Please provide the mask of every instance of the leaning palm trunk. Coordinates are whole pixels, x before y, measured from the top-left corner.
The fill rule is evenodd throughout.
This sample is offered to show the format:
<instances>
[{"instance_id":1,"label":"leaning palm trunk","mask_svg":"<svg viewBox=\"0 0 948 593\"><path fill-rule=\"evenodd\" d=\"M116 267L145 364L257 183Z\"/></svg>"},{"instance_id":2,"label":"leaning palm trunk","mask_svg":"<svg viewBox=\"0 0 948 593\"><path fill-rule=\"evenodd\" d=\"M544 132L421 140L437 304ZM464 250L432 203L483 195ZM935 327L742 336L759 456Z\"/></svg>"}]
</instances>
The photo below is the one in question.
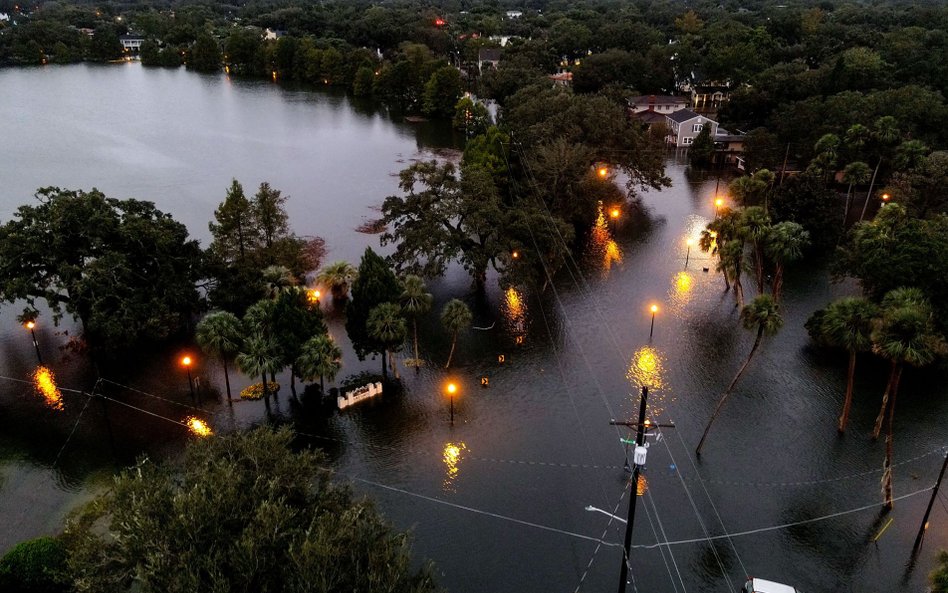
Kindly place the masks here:
<instances>
[{"instance_id":1,"label":"leaning palm trunk","mask_svg":"<svg viewBox=\"0 0 948 593\"><path fill-rule=\"evenodd\" d=\"M229 376L227 362L226 358L222 357L221 359L225 376L225 382L228 401L228 405L232 405L231 389L229 381Z\"/></svg>"},{"instance_id":2,"label":"leaning palm trunk","mask_svg":"<svg viewBox=\"0 0 948 593\"><path fill-rule=\"evenodd\" d=\"M262 389L265 401L269 404L269 393L267 381L266 372L262 372Z\"/></svg>"},{"instance_id":3,"label":"leaning palm trunk","mask_svg":"<svg viewBox=\"0 0 948 593\"><path fill-rule=\"evenodd\" d=\"M773 299L779 303L782 291L783 279L783 273L784 269L782 264L776 264L771 287Z\"/></svg>"},{"instance_id":4,"label":"leaning palm trunk","mask_svg":"<svg viewBox=\"0 0 948 593\"><path fill-rule=\"evenodd\" d=\"M882 404L879 413L876 418L872 434L872 440L877 440L880 434L885 415L887 406L895 385L897 385L899 377L901 373L901 365L892 360L890 377L883 395Z\"/></svg>"},{"instance_id":5,"label":"leaning palm trunk","mask_svg":"<svg viewBox=\"0 0 948 593\"><path fill-rule=\"evenodd\" d=\"M762 247L759 241L754 241L754 258L756 281L758 294L764 294L764 265Z\"/></svg>"},{"instance_id":6,"label":"leaning palm trunk","mask_svg":"<svg viewBox=\"0 0 948 593\"><path fill-rule=\"evenodd\" d=\"M735 376L718 402L712 414L696 449L696 455L700 455L704 443L714 421L740 378L745 371L754 355L762 339L764 329L763 325L760 324L755 341L749 354L746 360Z\"/></svg>"},{"instance_id":7,"label":"leaning palm trunk","mask_svg":"<svg viewBox=\"0 0 948 593\"><path fill-rule=\"evenodd\" d=\"M458 332L456 330L453 335L452 343L451 347L445 368L449 368L452 360L454 351L455 349Z\"/></svg>"},{"instance_id":8,"label":"leaning palm trunk","mask_svg":"<svg viewBox=\"0 0 948 593\"><path fill-rule=\"evenodd\" d=\"M894 432L894 415L899 379L898 375L894 381L889 407L888 414L886 445L886 455L884 464L883 481L883 485L884 503L887 510L891 510L894 504L892 482L892 468L893 454Z\"/></svg>"},{"instance_id":9,"label":"leaning palm trunk","mask_svg":"<svg viewBox=\"0 0 948 593\"><path fill-rule=\"evenodd\" d=\"M847 425L852 403L852 398L854 387L854 377L856 362L856 351L851 349L849 360L847 380L847 386L842 411L838 421L838 433L843 434Z\"/></svg>"},{"instance_id":10,"label":"leaning palm trunk","mask_svg":"<svg viewBox=\"0 0 948 593\"><path fill-rule=\"evenodd\" d=\"M397 361L396 357L395 352L390 350L388 355L389 359L389 365L392 371L393 371L393 375L394 379L399 380L400 376L397 365Z\"/></svg>"},{"instance_id":11,"label":"leaning palm trunk","mask_svg":"<svg viewBox=\"0 0 948 593\"><path fill-rule=\"evenodd\" d=\"M845 228L851 206L851 202L852 192L853 183L850 183L847 192L845 203L843 226Z\"/></svg>"},{"instance_id":12,"label":"leaning palm trunk","mask_svg":"<svg viewBox=\"0 0 948 593\"><path fill-rule=\"evenodd\" d=\"M877 174L881 165L882 157L880 156L879 160L875 169L873 173L869 188L866 197L859 220L860 222L864 219L874 186Z\"/></svg>"},{"instance_id":13,"label":"leaning palm trunk","mask_svg":"<svg viewBox=\"0 0 948 593\"><path fill-rule=\"evenodd\" d=\"M733 287L736 301L735 307L744 307L744 299L743 288L740 277L740 273L738 272L734 279Z\"/></svg>"},{"instance_id":14,"label":"leaning palm trunk","mask_svg":"<svg viewBox=\"0 0 948 593\"><path fill-rule=\"evenodd\" d=\"M294 398L297 398L297 393L295 387L295 379L296 373L295 364L291 366L291 386L290 384L291 389L291 393Z\"/></svg>"},{"instance_id":15,"label":"leaning palm trunk","mask_svg":"<svg viewBox=\"0 0 948 593\"><path fill-rule=\"evenodd\" d=\"M388 377L387 360L386 355L388 350L384 349L382 351L382 362L383 380L387 381Z\"/></svg>"}]
</instances>

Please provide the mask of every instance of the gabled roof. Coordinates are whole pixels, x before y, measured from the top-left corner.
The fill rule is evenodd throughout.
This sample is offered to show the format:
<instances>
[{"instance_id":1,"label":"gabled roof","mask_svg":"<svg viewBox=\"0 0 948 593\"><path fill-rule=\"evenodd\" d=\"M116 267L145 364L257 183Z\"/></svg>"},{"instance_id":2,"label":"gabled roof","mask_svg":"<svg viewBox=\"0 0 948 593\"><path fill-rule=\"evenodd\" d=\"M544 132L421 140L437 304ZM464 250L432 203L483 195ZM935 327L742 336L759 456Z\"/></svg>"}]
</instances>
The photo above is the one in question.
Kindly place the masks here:
<instances>
[{"instance_id":1,"label":"gabled roof","mask_svg":"<svg viewBox=\"0 0 948 593\"><path fill-rule=\"evenodd\" d=\"M670 114L666 115L666 117L677 123L682 123L691 119L699 117L699 114L695 112L690 109L681 109ZM714 121L708 118L710 121Z\"/></svg>"},{"instance_id":2,"label":"gabled roof","mask_svg":"<svg viewBox=\"0 0 948 593\"><path fill-rule=\"evenodd\" d=\"M642 96L629 97L628 102L633 105L640 105L648 104L654 101L655 104L666 104L673 103L688 104L689 100L684 97L667 95L642 95Z\"/></svg>"},{"instance_id":3,"label":"gabled roof","mask_svg":"<svg viewBox=\"0 0 948 593\"><path fill-rule=\"evenodd\" d=\"M630 115L631 117L637 120L650 125L656 123L664 123L666 119L665 114L660 114L648 108L647 110Z\"/></svg>"}]
</instances>

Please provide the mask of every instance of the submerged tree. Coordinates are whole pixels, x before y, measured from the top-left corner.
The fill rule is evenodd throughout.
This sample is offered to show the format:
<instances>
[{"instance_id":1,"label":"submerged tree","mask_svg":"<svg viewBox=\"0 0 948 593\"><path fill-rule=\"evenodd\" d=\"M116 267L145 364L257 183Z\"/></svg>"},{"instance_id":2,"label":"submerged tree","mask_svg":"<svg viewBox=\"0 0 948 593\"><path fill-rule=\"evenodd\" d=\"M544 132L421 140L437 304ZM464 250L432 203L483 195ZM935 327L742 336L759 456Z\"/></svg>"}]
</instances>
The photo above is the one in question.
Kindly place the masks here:
<instances>
[{"instance_id":1,"label":"submerged tree","mask_svg":"<svg viewBox=\"0 0 948 593\"><path fill-rule=\"evenodd\" d=\"M231 313L224 311L211 311L198 324L196 330L196 340L204 352L219 358L223 366L228 402L231 402L231 392L228 368L228 361L238 354L241 348L245 331L239 319Z\"/></svg>"},{"instance_id":2,"label":"submerged tree","mask_svg":"<svg viewBox=\"0 0 948 593\"><path fill-rule=\"evenodd\" d=\"M367 327L369 335L383 346L382 361L383 376L387 377L386 362L386 352L388 355L388 360L396 379L400 379L394 354L399 350L407 335L406 325L401 313L401 309L396 303L382 303L371 310L367 322Z\"/></svg>"},{"instance_id":3,"label":"submerged tree","mask_svg":"<svg viewBox=\"0 0 948 593\"><path fill-rule=\"evenodd\" d=\"M741 321L745 328L757 330L755 340L747 358L719 400L710 418L696 449L696 454L699 455L713 423L737 383L747 368L765 335L770 336L775 335L783 324L778 305L770 295L758 295L752 302L744 307L741 312Z\"/></svg>"},{"instance_id":4,"label":"submerged tree","mask_svg":"<svg viewBox=\"0 0 948 593\"><path fill-rule=\"evenodd\" d=\"M384 260L370 248L366 248L359 267L358 274L352 286L352 298L347 307L346 330L357 356L362 360L371 353L383 353L386 345L371 336L367 324L370 313L374 308L383 303L393 303L398 301L401 291L397 278Z\"/></svg>"},{"instance_id":5,"label":"submerged tree","mask_svg":"<svg viewBox=\"0 0 948 593\"><path fill-rule=\"evenodd\" d=\"M470 327L473 317L469 307L463 302L457 299L452 299L446 303L442 309L441 316L442 325L452 334L452 342L445 368L449 368L452 360L456 345L458 335L461 331Z\"/></svg>"},{"instance_id":6,"label":"submerged tree","mask_svg":"<svg viewBox=\"0 0 948 593\"><path fill-rule=\"evenodd\" d=\"M316 277L316 282L321 286L329 289L334 301L342 301L348 298L349 294L349 289L357 276L358 272L356 268L347 262L340 260L328 265L320 270Z\"/></svg>"},{"instance_id":7,"label":"submerged tree","mask_svg":"<svg viewBox=\"0 0 948 593\"><path fill-rule=\"evenodd\" d=\"M341 368L342 351L331 339L326 333L311 338L302 345L299 355L295 363L296 372L302 381L312 381L319 378L321 392L325 393L324 381L327 377L332 382Z\"/></svg>"},{"instance_id":8,"label":"submerged tree","mask_svg":"<svg viewBox=\"0 0 948 593\"><path fill-rule=\"evenodd\" d=\"M248 591L293 593L384 590L391 593L426 593L436 591L430 566L413 567L407 536L394 531L365 498L355 498L347 487L333 483L320 452L292 449L293 433L286 428L276 432L263 428L200 440L188 446L182 465L158 464L145 459L116 478L114 485L70 520L65 531L70 575L78 590L99 593L128 591Z\"/></svg>"},{"instance_id":9,"label":"submerged tree","mask_svg":"<svg viewBox=\"0 0 948 593\"><path fill-rule=\"evenodd\" d=\"M427 290L422 278L415 275L407 275L401 280L402 290L400 301L403 312L411 319L413 331L414 363L416 370L420 370L421 362L419 356L417 319L431 310L433 297Z\"/></svg>"}]
</instances>

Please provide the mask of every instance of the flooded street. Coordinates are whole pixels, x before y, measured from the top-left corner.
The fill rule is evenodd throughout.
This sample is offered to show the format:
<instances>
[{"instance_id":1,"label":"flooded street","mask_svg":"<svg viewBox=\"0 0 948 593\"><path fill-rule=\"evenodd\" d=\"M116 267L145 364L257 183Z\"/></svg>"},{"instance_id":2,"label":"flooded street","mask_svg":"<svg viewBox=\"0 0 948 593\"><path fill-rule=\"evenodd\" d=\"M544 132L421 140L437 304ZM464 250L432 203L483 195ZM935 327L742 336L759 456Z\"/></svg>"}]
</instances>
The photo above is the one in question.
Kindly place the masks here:
<instances>
[{"instance_id":1,"label":"flooded street","mask_svg":"<svg viewBox=\"0 0 948 593\"><path fill-rule=\"evenodd\" d=\"M714 215L715 177L691 171L671 154L666 168L673 187L641 196L642 211L622 212L593 231L586 255L570 263L543 294L530 285L502 291L491 278L486 295L472 294L469 278L457 267L429 285L436 304L418 328L424 365L419 372L403 367L404 390L339 412L306 394L293 401L284 372L274 421L294 425L302 443L322 447L339 478L373 499L398 529L412 529L416 558L434 560L440 583L453 593L610 591L617 583L624 525L605 514L627 515L624 429L609 425L610 420L634 420L641 385L649 386L649 420L675 425L651 440L633 538L630 591L734 593L747 575L785 582L804 592L921 590L939 547L948 545L948 508L937 500L918 565L909 571L909 552L948 440L943 421L948 402L942 376L931 370L905 372L895 427L895 511L880 517L883 443L868 440L886 380L887 366L869 355L860 359L850 429L840 438L835 427L845 385L845 355L815 350L802 326L812 312L857 287L831 283L823 263L788 271L783 302L784 328L766 339L713 428L699 461L693 451L718 398L748 354L755 336L742 328L731 296L707 255L687 245ZM175 71L147 70L132 66L0 70L0 115L14 123L0 142L4 178L0 206L4 220L41 185L101 189L113 197L150 199L207 243L207 222L233 176L251 188L265 180L288 194L292 226L298 234L325 237L333 259L356 261L367 244L378 250L377 237L353 231L396 186L395 173L414 158L429 158L457 145L449 130L412 127L385 115L355 108L347 98ZM59 529L68 510L108 485L112 470L140 455L173 456L190 437L180 420L196 413L219 433L265 423L264 402L206 402L201 412L191 409L187 375L175 362L180 350L142 355L141 368L100 380L80 361L57 350L66 339L41 316L36 338L62 397L50 403L33 387L36 358L29 332L15 323L16 307L7 305L0 318L0 548ZM443 369L450 342L435 313L452 297L470 303L478 329L461 335L451 370ZM358 361L348 345L341 311L324 302L331 334L345 348L341 378L363 370L380 371L381 360ZM193 370L200 382L223 388L219 364L201 359ZM122 91L128 98L107 113L90 109L96 100ZM444 386L450 379L459 384L453 427ZM104 406L79 392L94 390L116 400ZM232 375L235 391L253 381ZM651 339L652 304L657 307Z\"/></svg>"}]
</instances>

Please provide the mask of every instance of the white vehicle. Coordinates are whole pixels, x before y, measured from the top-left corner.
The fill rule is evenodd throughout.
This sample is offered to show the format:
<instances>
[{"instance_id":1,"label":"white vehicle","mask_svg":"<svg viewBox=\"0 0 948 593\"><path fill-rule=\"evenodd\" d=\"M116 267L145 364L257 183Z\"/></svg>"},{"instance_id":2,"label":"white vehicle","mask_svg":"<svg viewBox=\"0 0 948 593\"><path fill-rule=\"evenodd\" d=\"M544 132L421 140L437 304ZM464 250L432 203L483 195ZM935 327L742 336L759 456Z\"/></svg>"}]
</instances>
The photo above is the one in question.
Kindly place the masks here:
<instances>
[{"instance_id":1,"label":"white vehicle","mask_svg":"<svg viewBox=\"0 0 948 593\"><path fill-rule=\"evenodd\" d=\"M742 588L741 593L801 593L796 589L788 585L778 583L758 578L750 578Z\"/></svg>"}]
</instances>

